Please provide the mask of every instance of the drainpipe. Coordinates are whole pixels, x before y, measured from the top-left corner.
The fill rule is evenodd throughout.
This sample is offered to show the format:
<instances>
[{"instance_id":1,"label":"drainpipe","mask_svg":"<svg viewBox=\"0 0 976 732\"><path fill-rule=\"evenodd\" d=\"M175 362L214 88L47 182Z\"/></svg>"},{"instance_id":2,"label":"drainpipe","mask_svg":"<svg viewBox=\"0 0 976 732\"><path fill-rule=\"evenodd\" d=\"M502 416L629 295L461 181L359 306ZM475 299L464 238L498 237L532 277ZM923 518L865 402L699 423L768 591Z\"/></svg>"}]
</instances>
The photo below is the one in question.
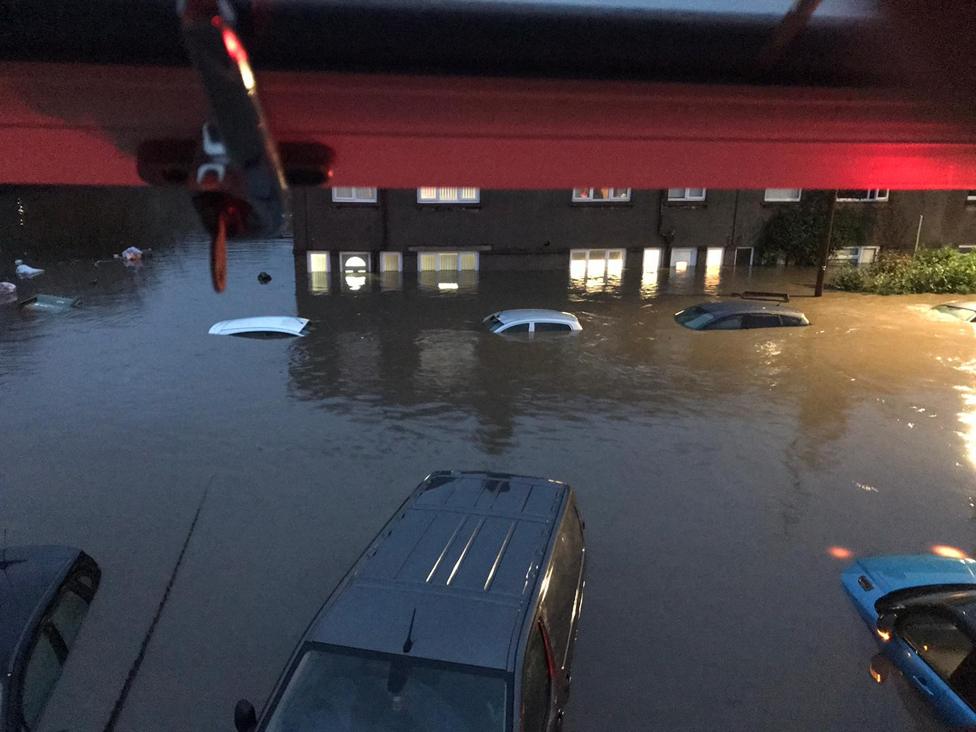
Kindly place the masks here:
<instances>
[{"instance_id":1,"label":"drainpipe","mask_svg":"<svg viewBox=\"0 0 976 732\"><path fill-rule=\"evenodd\" d=\"M828 223L821 250L815 290L815 297L821 297L823 293L825 275L830 249L830 243L836 203L837 189L832 192L829 208L829 214Z\"/></svg>"},{"instance_id":2,"label":"drainpipe","mask_svg":"<svg viewBox=\"0 0 976 732\"><path fill-rule=\"evenodd\" d=\"M920 237L924 215L920 214L917 232L915 242L914 248L913 257L917 256L917 252L919 247Z\"/></svg>"}]
</instances>

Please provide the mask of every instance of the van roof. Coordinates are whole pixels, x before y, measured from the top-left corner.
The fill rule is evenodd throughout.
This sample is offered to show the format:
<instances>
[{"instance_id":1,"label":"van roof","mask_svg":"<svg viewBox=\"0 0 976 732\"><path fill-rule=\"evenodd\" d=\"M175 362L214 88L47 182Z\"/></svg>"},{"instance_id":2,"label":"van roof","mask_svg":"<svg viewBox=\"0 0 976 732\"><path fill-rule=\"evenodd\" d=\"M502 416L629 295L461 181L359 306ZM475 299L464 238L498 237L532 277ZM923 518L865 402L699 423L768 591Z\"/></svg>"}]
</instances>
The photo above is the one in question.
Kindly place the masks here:
<instances>
[{"instance_id":1,"label":"van roof","mask_svg":"<svg viewBox=\"0 0 976 732\"><path fill-rule=\"evenodd\" d=\"M362 556L313 622L306 640L401 655L415 609L410 656L498 669L513 669L519 636L529 604L534 600L538 572L571 489L567 485L545 479L494 473L452 471L433 473L420 484Z\"/></svg>"}]
</instances>

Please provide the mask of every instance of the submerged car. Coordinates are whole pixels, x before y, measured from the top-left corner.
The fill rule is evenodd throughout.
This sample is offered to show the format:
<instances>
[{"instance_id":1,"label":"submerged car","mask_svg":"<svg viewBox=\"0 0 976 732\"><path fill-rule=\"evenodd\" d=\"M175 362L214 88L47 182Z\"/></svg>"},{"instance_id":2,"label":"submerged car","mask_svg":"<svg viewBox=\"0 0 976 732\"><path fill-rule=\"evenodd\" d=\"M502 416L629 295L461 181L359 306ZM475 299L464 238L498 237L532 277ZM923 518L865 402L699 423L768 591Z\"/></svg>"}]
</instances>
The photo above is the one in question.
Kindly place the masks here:
<instances>
[{"instance_id":1,"label":"submerged car","mask_svg":"<svg viewBox=\"0 0 976 732\"><path fill-rule=\"evenodd\" d=\"M934 307L933 310L950 316L964 322L976 323L976 301L970 302L955 302L943 304Z\"/></svg>"},{"instance_id":2,"label":"submerged car","mask_svg":"<svg viewBox=\"0 0 976 732\"><path fill-rule=\"evenodd\" d=\"M432 473L410 495L333 592L307 630L258 721L253 705L242 699L235 708L235 726L239 732L310 732L319 730L433 732L543 732L558 728L569 693L571 663L581 610L585 561L583 529L572 488L561 482L506 474L452 471Z\"/></svg>"},{"instance_id":3,"label":"submerged car","mask_svg":"<svg viewBox=\"0 0 976 732\"><path fill-rule=\"evenodd\" d=\"M0 549L0 720L0 732L19 732L36 728L48 699L58 680L99 584L101 573L93 559L78 549L60 546L20 546Z\"/></svg>"},{"instance_id":4,"label":"submerged car","mask_svg":"<svg viewBox=\"0 0 976 732\"><path fill-rule=\"evenodd\" d=\"M271 337L304 336L303 330L310 320L304 318L289 316L261 316L220 321L209 328L209 334L264 338Z\"/></svg>"},{"instance_id":5,"label":"submerged car","mask_svg":"<svg viewBox=\"0 0 976 732\"><path fill-rule=\"evenodd\" d=\"M809 322L805 315L800 311L777 304L759 301L734 300L702 303L682 310L676 313L674 318L677 323L694 330L730 330L760 328L806 326Z\"/></svg>"},{"instance_id":6,"label":"submerged car","mask_svg":"<svg viewBox=\"0 0 976 732\"><path fill-rule=\"evenodd\" d=\"M862 617L883 647L871 664L871 676L881 684L892 669L901 674L950 726L976 726L976 560L924 555L919 556L889 556L860 559L842 573L842 584Z\"/></svg>"},{"instance_id":7,"label":"submerged car","mask_svg":"<svg viewBox=\"0 0 976 732\"><path fill-rule=\"evenodd\" d=\"M576 316L570 313L560 311L544 309L514 309L496 312L484 318L482 322L492 333L509 335L519 333L565 333L580 332L582 328Z\"/></svg>"}]
</instances>

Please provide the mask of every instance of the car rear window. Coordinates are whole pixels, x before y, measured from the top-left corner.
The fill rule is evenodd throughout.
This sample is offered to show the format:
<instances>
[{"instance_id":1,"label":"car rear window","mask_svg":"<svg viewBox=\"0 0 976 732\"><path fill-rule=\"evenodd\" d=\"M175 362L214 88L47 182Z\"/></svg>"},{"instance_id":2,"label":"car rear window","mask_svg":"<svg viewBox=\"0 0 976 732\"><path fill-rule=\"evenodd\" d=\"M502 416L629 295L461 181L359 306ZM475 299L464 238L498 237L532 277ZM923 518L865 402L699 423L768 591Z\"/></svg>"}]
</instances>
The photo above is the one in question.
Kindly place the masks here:
<instances>
[{"instance_id":1,"label":"car rear window","mask_svg":"<svg viewBox=\"0 0 976 732\"><path fill-rule=\"evenodd\" d=\"M505 732L508 699L508 685L505 676L499 672L402 656L368 652L353 649L314 645L307 649L296 666L266 727L266 732L366 732L448 730L459 732Z\"/></svg>"}]
</instances>

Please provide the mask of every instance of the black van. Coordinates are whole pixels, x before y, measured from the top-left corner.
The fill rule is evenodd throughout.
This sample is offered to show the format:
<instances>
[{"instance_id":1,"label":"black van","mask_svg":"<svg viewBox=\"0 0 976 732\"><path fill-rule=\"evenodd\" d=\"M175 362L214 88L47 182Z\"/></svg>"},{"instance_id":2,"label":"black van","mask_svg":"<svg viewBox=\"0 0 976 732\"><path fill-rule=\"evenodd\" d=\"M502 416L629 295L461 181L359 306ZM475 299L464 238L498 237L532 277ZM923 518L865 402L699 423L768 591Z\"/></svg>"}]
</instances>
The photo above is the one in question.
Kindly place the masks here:
<instances>
[{"instance_id":1,"label":"black van","mask_svg":"<svg viewBox=\"0 0 976 732\"><path fill-rule=\"evenodd\" d=\"M571 487L560 482L505 474L453 471L432 473L417 487L336 588L309 627L272 694L259 723L252 705L242 699L234 712L238 732L382 731L539 732L558 729L569 692L570 668L582 602L585 556L583 528Z\"/></svg>"}]
</instances>

